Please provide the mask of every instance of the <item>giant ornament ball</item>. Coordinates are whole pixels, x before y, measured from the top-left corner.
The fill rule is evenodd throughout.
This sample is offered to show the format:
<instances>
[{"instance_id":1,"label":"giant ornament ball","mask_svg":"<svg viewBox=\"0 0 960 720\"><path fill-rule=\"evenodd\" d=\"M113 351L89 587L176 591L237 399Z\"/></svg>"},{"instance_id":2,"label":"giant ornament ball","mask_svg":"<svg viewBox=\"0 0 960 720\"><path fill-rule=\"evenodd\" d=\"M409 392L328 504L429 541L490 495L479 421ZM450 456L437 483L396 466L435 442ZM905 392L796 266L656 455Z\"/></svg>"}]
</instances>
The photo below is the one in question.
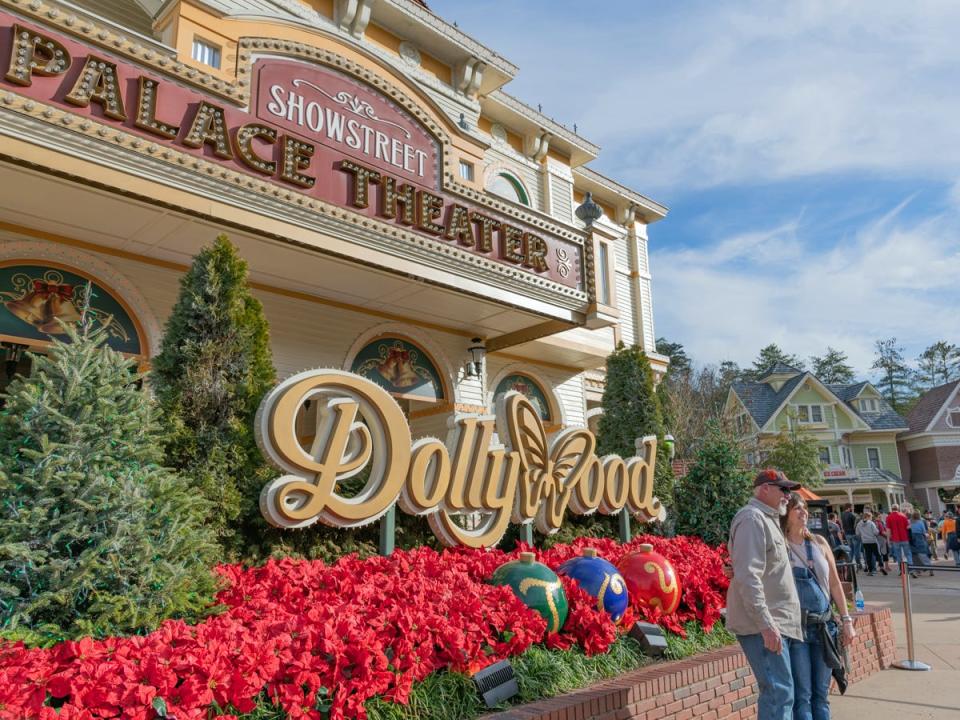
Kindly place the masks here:
<instances>
[{"instance_id":1,"label":"giant ornament ball","mask_svg":"<svg viewBox=\"0 0 960 720\"><path fill-rule=\"evenodd\" d=\"M519 560L508 562L500 566L495 570L490 579L491 584L509 586L517 597L526 605L540 614L546 622L548 632L557 632L564 626L568 613L568 602L560 579L548 566L535 561L535 554L530 552L521 552Z\"/></svg>"},{"instance_id":2,"label":"giant ornament ball","mask_svg":"<svg viewBox=\"0 0 960 720\"><path fill-rule=\"evenodd\" d=\"M559 566L558 573L572 578L586 592L597 600L597 609L606 611L614 622L618 622L628 606L628 593L623 579L616 567L606 560L597 556L597 551L593 548L584 548L580 557L571 558Z\"/></svg>"},{"instance_id":3,"label":"giant ornament ball","mask_svg":"<svg viewBox=\"0 0 960 720\"><path fill-rule=\"evenodd\" d=\"M659 608L665 615L674 612L679 605L681 597L681 588L677 574L673 566L665 557L653 551L653 546L649 544L641 544L636 551L627 554L622 557L618 568L625 581L630 596L635 601L652 608Z\"/></svg>"}]
</instances>

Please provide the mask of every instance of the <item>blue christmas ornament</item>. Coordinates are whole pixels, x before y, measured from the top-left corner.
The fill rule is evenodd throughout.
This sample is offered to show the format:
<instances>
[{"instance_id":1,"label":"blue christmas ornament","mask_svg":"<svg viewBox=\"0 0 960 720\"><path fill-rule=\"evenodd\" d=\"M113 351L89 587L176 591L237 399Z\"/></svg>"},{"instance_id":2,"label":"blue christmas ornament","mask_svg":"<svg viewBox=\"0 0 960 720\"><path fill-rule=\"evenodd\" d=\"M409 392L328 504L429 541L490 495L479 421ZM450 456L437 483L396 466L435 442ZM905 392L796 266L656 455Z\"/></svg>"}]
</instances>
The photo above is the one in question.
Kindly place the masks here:
<instances>
[{"instance_id":1,"label":"blue christmas ornament","mask_svg":"<svg viewBox=\"0 0 960 720\"><path fill-rule=\"evenodd\" d=\"M564 562L557 570L558 574L573 578L581 588L596 599L598 610L605 610L614 622L619 621L628 606L628 595L625 583L617 568L606 560L598 557L595 548L583 548L581 556Z\"/></svg>"}]
</instances>

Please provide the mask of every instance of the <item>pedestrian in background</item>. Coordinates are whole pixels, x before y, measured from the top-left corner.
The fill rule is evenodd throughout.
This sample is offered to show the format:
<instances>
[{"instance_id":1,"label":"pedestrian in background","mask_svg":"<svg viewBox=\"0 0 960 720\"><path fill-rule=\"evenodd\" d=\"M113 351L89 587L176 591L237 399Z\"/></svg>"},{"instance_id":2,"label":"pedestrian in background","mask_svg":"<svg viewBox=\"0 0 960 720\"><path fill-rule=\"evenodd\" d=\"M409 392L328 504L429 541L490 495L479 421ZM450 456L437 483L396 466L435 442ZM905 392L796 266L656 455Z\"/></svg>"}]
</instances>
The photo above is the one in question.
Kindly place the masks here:
<instances>
[{"instance_id":1,"label":"pedestrian in background","mask_svg":"<svg viewBox=\"0 0 960 720\"><path fill-rule=\"evenodd\" d=\"M889 574L883 565L878 546L879 530L873 519L873 513L865 511L861 520L857 523L856 534L861 542L866 561L868 575L875 576L878 564L883 575Z\"/></svg>"},{"instance_id":2,"label":"pedestrian in background","mask_svg":"<svg viewBox=\"0 0 960 720\"><path fill-rule=\"evenodd\" d=\"M930 557L934 560L938 558L937 523L933 516L932 512L928 510L924 516L924 520L927 526L928 534L928 550Z\"/></svg>"},{"instance_id":3,"label":"pedestrian in background","mask_svg":"<svg viewBox=\"0 0 960 720\"><path fill-rule=\"evenodd\" d=\"M878 529L878 534L877 541L878 549L884 571L890 570L889 563L890 557L889 552L890 548L889 541L889 532L886 523L887 514L881 510L873 516L873 520Z\"/></svg>"},{"instance_id":4,"label":"pedestrian in background","mask_svg":"<svg viewBox=\"0 0 960 720\"><path fill-rule=\"evenodd\" d=\"M944 539L946 550L952 553L957 567L960 567L960 540L958 540L957 526L955 516L952 511L948 511L941 527L941 537Z\"/></svg>"},{"instance_id":5,"label":"pedestrian in background","mask_svg":"<svg viewBox=\"0 0 960 720\"><path fill-rule=\"evenodd\" d=\"M856 527L858 520L857 516L854 512L854 508L852 504L848 504L845 508L841 516L841 525L850 545L854 561L857 565L857 569L862 571L864 568L864 561L862 555L862 544L859 537L856 532Z\"/></svg>"},{"instance_id":6,"label":"pedestrian in background","mask_svg":"<svg viewBox=\"0 0 960 720\"><path fill-rule=\"evenodd\" d=\"M929 553L928 536L929 538L929 527L918 511L914 511L911 516L911 522L909 527L913 559L913 563L926 567L932 568L932 564ZM919 577L919 572L913 571L910 576L915 578ZM930 576L933 576L933 569L928 570Z\"/></svg>"},{"instance_id":7,"label":"pedestrian in background","mask_svg":"<svg viewBox=\"0 0 960 720\"><path fill-rule=\"evenodd\" d=\"M894 561L898 565L901 575L903 574L902 559L909 565L913 563L910 538L910 521L905 514L901 513L898 505L893 505L886 521L889 537L890 553Z\"/></svg>"}]
</instances>

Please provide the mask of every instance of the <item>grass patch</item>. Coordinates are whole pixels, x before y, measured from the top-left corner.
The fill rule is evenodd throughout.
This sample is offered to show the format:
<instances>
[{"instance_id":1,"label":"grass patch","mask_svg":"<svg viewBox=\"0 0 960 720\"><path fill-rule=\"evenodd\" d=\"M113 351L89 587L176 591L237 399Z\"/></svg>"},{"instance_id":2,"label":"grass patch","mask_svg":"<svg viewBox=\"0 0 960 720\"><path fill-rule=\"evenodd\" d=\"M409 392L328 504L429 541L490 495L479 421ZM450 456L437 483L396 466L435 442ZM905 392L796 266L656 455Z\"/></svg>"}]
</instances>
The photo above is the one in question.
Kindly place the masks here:
<instances>
[{"instance_id":1,"label":"grass patch","mask_svg":"<svg viewBox=\"0 0 960 720\"><path fill-rule=\"evenodd\" d=\"M509 704L502 705L499 709L560 695L639 668L652 662L642 651L639 644L628 636L620 636L605 654L587 657L577 647L566 651L549 650L541 646L533 646L521 655L511 660L520 692ZM456 673L440 672L414 685L407 707L375 698L366 704L370 720L469 720L487 712L469 677ZM708 634L694 621L685 626L688 637L684 639L666 632L668 645L666 659L673 660L719 648L734 642L735 638L718 622Z\"/></svg>"},{"instance_id":2,"label":"grass patch","mask_svg":"<svg viewBox=\"0 0 960 720\"><path fill-rule=\"evenodd\" d=\"M683 638L672 633L666 633L668 647L665 653L665 658L669 660L681 659L692 655L717 649L736 642L735 636L728 631L722 623L716 623L710 633L705 632L702 626L695 622L689 622L683 625L688 637Z\"/></svg>"}]
</instances>

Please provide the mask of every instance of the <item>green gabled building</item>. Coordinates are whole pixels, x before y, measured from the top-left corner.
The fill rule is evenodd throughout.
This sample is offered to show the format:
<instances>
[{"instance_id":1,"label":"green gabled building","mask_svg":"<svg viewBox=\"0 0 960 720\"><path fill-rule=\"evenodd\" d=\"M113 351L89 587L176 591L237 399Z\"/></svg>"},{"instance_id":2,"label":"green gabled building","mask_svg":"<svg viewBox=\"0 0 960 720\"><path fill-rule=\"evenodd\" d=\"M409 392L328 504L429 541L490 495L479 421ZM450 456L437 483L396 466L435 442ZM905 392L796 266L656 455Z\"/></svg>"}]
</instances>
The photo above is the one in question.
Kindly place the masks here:
<instances>
[{"instance_id":1,"label":"green gabled building","mask_svg":"<svg viewBox=\"0 0 960 720\"><path fill-rule=\"evenodd\" d=\"M777 436L795 426L808 432L818 440L824 483L816 492L838 507L848 503L888 508L895 503L903 503L908 495L898 454L897 435L909 427L907 421L892 409L875 387L868 382L838 385L824 383L812 374L779 362L767 370L754 381L733 382L727 397L724 414L733 424L748 450L745 459L749 465L762 466L766 459L766 448L772 445Z\"/></svg>"}]
</instances>

